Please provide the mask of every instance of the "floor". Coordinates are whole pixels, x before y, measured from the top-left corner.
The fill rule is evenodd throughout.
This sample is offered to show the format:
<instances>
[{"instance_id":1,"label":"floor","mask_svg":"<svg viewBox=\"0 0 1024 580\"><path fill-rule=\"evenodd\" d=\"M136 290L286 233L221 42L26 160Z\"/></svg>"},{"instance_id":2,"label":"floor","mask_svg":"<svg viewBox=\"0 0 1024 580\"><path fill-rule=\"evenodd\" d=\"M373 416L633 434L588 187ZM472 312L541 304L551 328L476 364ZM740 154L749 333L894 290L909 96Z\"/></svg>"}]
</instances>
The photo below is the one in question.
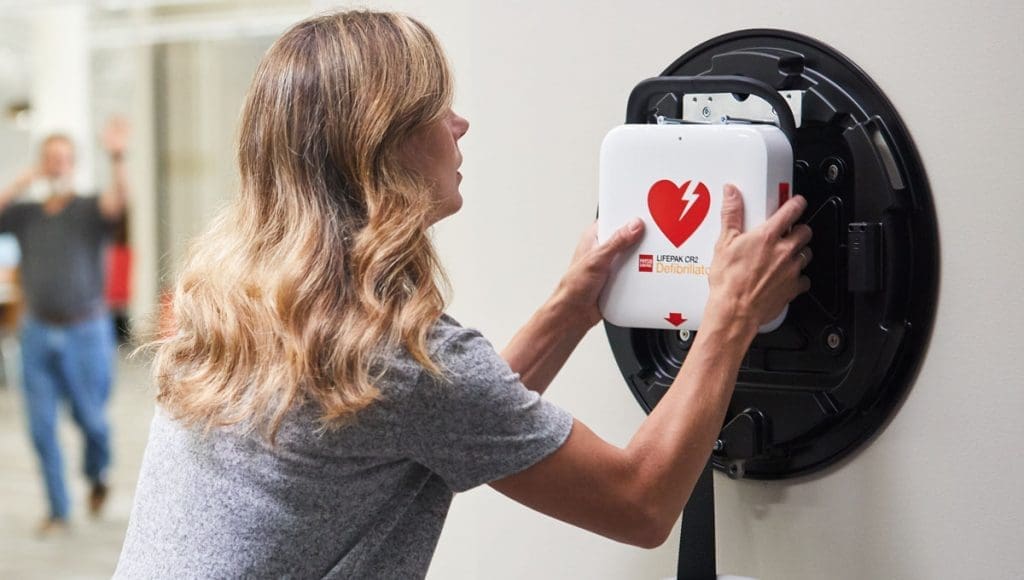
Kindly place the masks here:
<instances>
[{"instance_id":1,"label":"floor","mask_svg":"<svg viewBox=\"0 0 1024 580\"><path fill-rule=\"evenodd\" d=\"M153 411L153 394L146 364L141 360L127 360L123 353L119 358L117 379L111 401L110 411L113 433L114 464L110 475L111 495L103 516L95 521L87 515L84 504L87 487L81 472L82 441L68 414L63 412L59 433L65 460L65 472L73 502L70 532L42 540L33 533L47 511L41 478L25 427L20 390L16 381L0 388L0 578L35 579L78 579L109 578L116 564L131 508L132 495Z\"/></svg>"}]
</instances>

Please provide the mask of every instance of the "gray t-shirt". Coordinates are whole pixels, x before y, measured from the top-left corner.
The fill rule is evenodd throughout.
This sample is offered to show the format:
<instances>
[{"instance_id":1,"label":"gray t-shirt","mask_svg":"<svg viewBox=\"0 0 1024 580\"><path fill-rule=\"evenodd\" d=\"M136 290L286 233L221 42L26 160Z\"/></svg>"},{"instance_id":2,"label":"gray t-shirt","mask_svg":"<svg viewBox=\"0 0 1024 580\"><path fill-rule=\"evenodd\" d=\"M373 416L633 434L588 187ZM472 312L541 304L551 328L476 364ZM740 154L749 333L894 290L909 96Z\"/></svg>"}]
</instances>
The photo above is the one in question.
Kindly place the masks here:
<instances>
[{"instance_id":1,"label":"gray t-shirt","mask_svg":"<svg viewBox=\"0 0 1024 580\"><path fill-rule=\"evenodd\" d=\"M47 216L39 202L20 203L9 206L0 215L0 233L12 233L17 238L21 252L21 278L29 311L41 319L54 322L70 322L86 318L102 311L104 307L105 272L103 250L114 225L103 217L99 209L98 196L86 197L74 197L59 213Z\"/></svg>"},{"instance_id":2,"label":"gray t-shirt","mask_svg":"<svg viewBox=\"0 0 1024 580\"><path fill-rule=\"evenodd\" d=\"M435 326L429 339L434 359L448 369L447 381L436 380L407 355L396 356L380 386L384 398L359 413L355 421L342 429L317 433L317 410L306 407L294 410L282 424L275 449L257 436L243 436L236 430L218 430L207 435L183 428L159 409L152 424L126 538L115 578L420 578L426 574L454 492L463 491L526 469L558 449L570 434L573 416L526 389L485 337L445 316Z\"/></svg>"}]
</instances>

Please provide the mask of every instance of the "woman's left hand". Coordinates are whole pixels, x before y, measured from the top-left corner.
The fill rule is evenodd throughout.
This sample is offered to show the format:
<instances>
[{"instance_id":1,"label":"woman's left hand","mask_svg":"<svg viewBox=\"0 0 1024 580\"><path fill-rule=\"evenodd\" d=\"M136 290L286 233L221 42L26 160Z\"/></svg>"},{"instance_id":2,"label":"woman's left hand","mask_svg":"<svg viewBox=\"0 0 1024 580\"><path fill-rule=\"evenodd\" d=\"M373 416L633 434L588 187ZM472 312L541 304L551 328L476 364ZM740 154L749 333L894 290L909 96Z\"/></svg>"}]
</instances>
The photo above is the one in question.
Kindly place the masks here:
<instances>
[{"instance_id":1,"label":"woman's left hand","mask_svg":"<svg viewBox=\"0 0 1024 580\"><path fill-rule=\"evenodd\" d=\"M566 314L572 317L574 322L585 322L588 329L602 319L598 304L598 299L609 277L612 265L618 256L632 247L641 239L644 227L643 220L635 218L617 230L603 245L597 242L597 224L596 220L585 232L574 253L571 266L560 282L556 294L569 309Z\"/></svg>"}]
</instances>

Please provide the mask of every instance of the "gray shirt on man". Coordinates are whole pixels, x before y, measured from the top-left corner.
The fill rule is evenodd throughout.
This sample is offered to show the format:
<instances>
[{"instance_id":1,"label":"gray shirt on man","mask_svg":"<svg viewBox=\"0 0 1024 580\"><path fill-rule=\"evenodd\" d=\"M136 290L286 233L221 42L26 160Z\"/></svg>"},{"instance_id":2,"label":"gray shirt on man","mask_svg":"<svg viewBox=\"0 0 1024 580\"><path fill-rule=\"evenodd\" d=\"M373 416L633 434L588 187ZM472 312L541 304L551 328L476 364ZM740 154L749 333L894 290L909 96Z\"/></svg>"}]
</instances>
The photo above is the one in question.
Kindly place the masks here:
<instances>
[{"instance_id":1,"label":"gray shirt on man","mask_svg":"<svg viewBox=\"0 0 1024 580\"><path fill-rule=\"evenodd\" d=\"M454 493L525 470L559 448L571 432L572 416L526 388L485 338L446 316L434 327L430 341L434 359L447 369L446 380L436 380L405 353L395 357L379 387L383 398L358 414L356 420L342 429L319 432L317 408L296 408L284 421L274 447L259 437L233 429L219 429L207 434L183 427L158 408L152 424L126 538L115 578L422 578L426 573Z\"/></svg>"},{"instance_id":2,"label":"gray shirt on man","mask_svg":"<svg viewBox=\"0 0 1024 580\"><path fill-rule=\"evenodd\" d=\"M99 209L98 197L81 197L75 196L63 209L52 215L46 214L41 203L35 202L13 204L0 213L0 233L13 233L18 242L21 252L21 280L29 312L44 322L69 323L84 319L104 311L105 272L103 249L114 225L105 219Z\"/></svg>"}]
</instances>

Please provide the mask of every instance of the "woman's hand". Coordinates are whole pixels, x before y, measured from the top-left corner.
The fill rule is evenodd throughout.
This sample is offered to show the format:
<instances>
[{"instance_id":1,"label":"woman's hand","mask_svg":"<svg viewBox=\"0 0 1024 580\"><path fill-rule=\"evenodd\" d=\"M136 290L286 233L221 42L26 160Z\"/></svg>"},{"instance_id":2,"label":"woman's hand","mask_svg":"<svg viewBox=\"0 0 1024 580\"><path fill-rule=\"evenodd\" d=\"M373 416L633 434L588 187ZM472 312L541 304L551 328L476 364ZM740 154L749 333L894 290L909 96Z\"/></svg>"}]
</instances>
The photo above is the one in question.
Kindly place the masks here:
<instances>
[{"instance_id":1,"label":"woman's hand","mask_svg":"<svg viewBox=\"0 0 1024 580\"><path fill-rule=\"evenodd\" d=\"M635 218L617 230L604 244L599 244L596 237L597 229L596 221L586 230L575 250L570 268L560 282L556 293L570 308L571 315L578 321L585 323L588 329L601 320L601 316L598 306L598 299L609 277L612 265L617 257L640 241L645 224L639 218Z\"/></svg>"},{"instance_id":2,"label":"woman's hand","mask_svg":"<svg viewBox=\"0 0 1024 580\"><path fill-rule=\"evenodd\" d=\"M560 282L553 296L533 314L527 322L513 337L502 353L512 370L520 374L522 383L532 390L543 393L587 331L601 319L598 303L599 296L608 278L612 264L617 256L638 242L643 232L643 221L635 219L614 233L604 244L598 244L596 236L596 222L588 228L579 242L569 269Z\"/></svg>"},{"instance_id":3,"label":"woman's hand","mask_svg":"<svg viewBox=\"0 0 1024 580\"><path fill-rule=\"evenodd\" d=\"M795 196L787 202L763 224L749 232L743 233L744 208L739 190L729 183L725 187L722 213L722 233L716 245L709 281L711 289L705 319L719 316L742 322L752 338L758 327L776 318L784 307L798 295L810 289L810 280L800 273L812 259L811 251L807 246L813 231L806 225L794 225L806 209L807 203L803 197Z\"/></svg>"}]
</instances>

